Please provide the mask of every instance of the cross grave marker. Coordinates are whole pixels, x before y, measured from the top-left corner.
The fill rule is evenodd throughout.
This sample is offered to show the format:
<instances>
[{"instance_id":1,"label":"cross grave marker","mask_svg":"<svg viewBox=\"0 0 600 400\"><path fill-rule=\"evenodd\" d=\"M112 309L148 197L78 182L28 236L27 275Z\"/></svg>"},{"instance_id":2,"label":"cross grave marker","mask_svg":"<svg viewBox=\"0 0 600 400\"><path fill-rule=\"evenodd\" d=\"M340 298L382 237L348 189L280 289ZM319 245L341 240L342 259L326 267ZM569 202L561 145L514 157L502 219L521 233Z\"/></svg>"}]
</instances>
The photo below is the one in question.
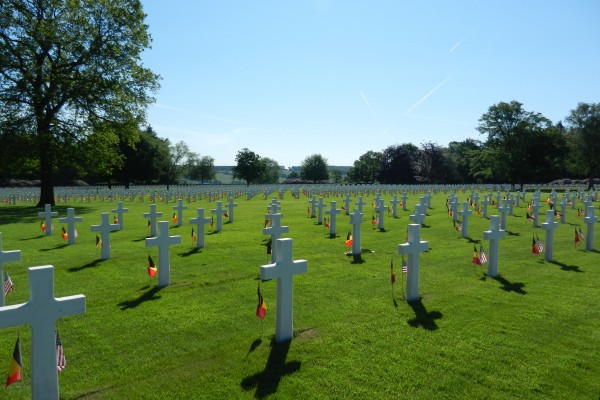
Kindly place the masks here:
<instances>
[{"instance_id":1,"label":"cross grave marker","mask_svg":"<svg viewBox=\"0 0 600 400\"><path fill-rule=\"evenodd\" d=\"M420 299L419 292L419 281L420 253L425 252L429 250L428 242L420 240L420 233L421 225L417 224L408 224L408 242L398 245L398 254L402 255L407 254L407 263L406 298L408 302L418 301Z\"/></svg>"},{"instance_id":2,"label":"cross grave marker","mask_svg":"<svg viewBox=\"0 0 600 400\"><path fill-rule=\"evenodd\" d=\"M483 236L484 240L489 240L489 253L490 255L488 259L488 275L493 278L498 277L498 266L499 244L499 240L505 237L506 232L500 229L500 217L496 215L492 215L490 218L490 229L483 232Z\"/></svg>"},{"instance_id":3,"label":"cross grave marker","mask_svg":"<svg viewBox=\"0 0 600 400\"><path fill-rule=\"evenodd\" d=\"M541 229L546 231L545 247L544 249L545 261L552 262L553 260L553 247L554 231L558 226L558 222L554 222L554 210L546 210L546 222L541 224Z\"/></svg>"},{"instance_id":4,"label":"cross grave marker","mask_svg":"<svg viewBox=\"0 0 600 400\"><path fill-rule=\"evenodd\" d=\"M91 225L91 232L100 232L101 234L102 245L101 246L101 257L104 261L110 259L110 232L119 230L119 224L111 224L109 221L109 213L101 213L101 225Z\"/></svg>"},{"instance_id":5,"label":"cross grave marker","mask_svg":"<svg viewBox=\"0 0 600 400\"><path fill-rule=\"evenodd\" d=\"M2 250L2 232L0 232L0 279L4 280L4 275L3 266L4 262L19 261L21 260L21 251L19 250L6 251ZM0 307L4 305L4 290L2 290L2 295L0 295Z\"/></svg>"},{"instance_id":6,"label":"cross grave marker","mask_svg":"<svg viewBox=\"0 0 600 400\"><path fill-rule=\"evenodd\" d=\"M0 308L0 328L12 327L27 324L31 325L31 391L33 399L52 400L59 400L55 326L58 319L67 316L85 313L86 303L84 295L77 295L58 298L54 298L54 267L50 265L29 268L29 300L25 303Z\"/></svg>"},{"instance_id":7,"label":"cross grave marker","mask_svg":"<svg viewBox=\"0 0 600 400\"><path fill-rule=\"evenodd\" d=\"M67 223L67 244L75 244L75 223L84 221L82 217L76 217L74 208L67 208L67 217L60 218L59 221L61 223Z\"/></svg>"},{"instance_id":8,"label":"cross grave marker","mask_svg":"<svg viewBox=\"0 0 600 400\"><path fill-rule=\"evenodd\" d=\"M119 201L116 208L111 210L112 212L117 214L119 227L119 230L123 230L124 226L124 222L123 213L128 212L128 208L123 208L123 202ZM70 238L70 233L69 236Z\"/></svg>"},{"instance_id":9,"label":"cross grave marker","mask_svg":"<svg viewBox=\"0 0 600 400\"><path fill-rule=\"evenodd\" d=\"M169 221L159 221L158 226L159 236L145 239L146 247L158 247L158 287L160 288L165 287L170 285L170 265L169 246L181 243L181 235L169 236Z\"/></svg>"},{"instance_id":10,"label":"cross grave marker","mask_svg":"<svg viewBox=\"0 0 600 400\"><path fill-rule=\"evenodd\" d=\"M58 212L55 212L51 211L51 205L49 204L45 204L44 207L44 211L42 212L38 212L38 216L44 219L45 223L45 235L47 236L51 236L53 228L52 223L52 217L54 217L58 216Z\"/></svg>"},{"instance_id":11,"label":"cross grave marker","mask_svg":"<svg viewBox=\"0 0 600 400\"><path fill-rule=\"evenodd\" d=\"M150 212L142 214L149 220L150 234L151 237L155 237L157 234L157 221L158 217L160 217L164 214L161 212L157 212L156 209L156 204L152 203L154 204L150 204Z\"/></svg>"},{"instance_id":12,"label":"cross grave marker","mask_svg":"<svg viewBox=\"0 0 600 400\"><path fill-rule=\"evenodd\" d=\"M190 219L190 224L196 225L196 233L197 231L196 240L196 248L205 248L205 230L204 228L206 224L210 224L212 219L209 217L204 217L204 208L197 208L197 216Z\"/></svg>"}]
</instances>

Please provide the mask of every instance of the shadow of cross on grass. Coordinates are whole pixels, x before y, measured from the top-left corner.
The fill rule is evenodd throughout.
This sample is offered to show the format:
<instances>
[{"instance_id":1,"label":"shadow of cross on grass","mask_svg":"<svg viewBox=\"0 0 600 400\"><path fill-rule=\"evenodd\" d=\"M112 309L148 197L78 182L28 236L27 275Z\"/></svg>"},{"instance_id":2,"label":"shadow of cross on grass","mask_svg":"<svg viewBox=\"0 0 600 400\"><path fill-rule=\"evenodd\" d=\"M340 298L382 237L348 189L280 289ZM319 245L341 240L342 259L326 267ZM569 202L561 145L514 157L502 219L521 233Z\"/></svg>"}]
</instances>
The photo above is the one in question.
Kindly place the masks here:
<instances>
[{"instance_id":1,"label":"shadow of cross on grass","mask_svg":"<svg viewBox=\"0 0 600 400\"><path fill-rule=\"evenodd\" d=\"M498 277L492 278L493 279L497 281L503 285L501 289L508 292L514 292L523 295L527 294L527 292L522 288L526 285L525 284L520 282L516 282L512 283L507 280L500 275L496 276Z\"/></svg>"},{"instance_id":2,"label":"shadow of cross on grass","mask_svg":"<svg viewBox=\"0 0 600 400\"><path fill-rule=\"evenodd\" d=\"M437 330L438 327L435 321L437 319L441 319L443 315L438 311L434 311L428 312L422 302L422 299L417 300L408 302L415 314L415 318L408 320L408 324L412 327L417 328L420 326L427 330Z\"/></svg>"},{"instance_id":3,"label":"shadow of cross on grass","mask_svg":"<svg viewBox=\"0 0 600 400\"><path fill-rule=\"evenodd\" d=\"M271 350L264 371L247 377L242 380L241 385L242 389L248 391L256 386L255 398L262 399L276 392L280 381L285 375L289 375L299 370L302 362L296 361L286 362L287 353L291 344L291 340L279 343L271 341Z\"/></svg>"},{"instance_id":4,"label":"shadow of cross on grass","mask_svg":"<svg viewBox=\"0 0 600 400\"><path fill-rule=\"evenodd\" d=\"M157 300L161 298L161 296L157 296L155 295L162 289L156 285L149 290L144 293L137 298L136 299L124 301L118 304L121 310L124 311L131 308L135 308L141 304L147 301ZM145 289L149 287L149 285L142 288L141 290Z\"/></svg>"}]
</instances>

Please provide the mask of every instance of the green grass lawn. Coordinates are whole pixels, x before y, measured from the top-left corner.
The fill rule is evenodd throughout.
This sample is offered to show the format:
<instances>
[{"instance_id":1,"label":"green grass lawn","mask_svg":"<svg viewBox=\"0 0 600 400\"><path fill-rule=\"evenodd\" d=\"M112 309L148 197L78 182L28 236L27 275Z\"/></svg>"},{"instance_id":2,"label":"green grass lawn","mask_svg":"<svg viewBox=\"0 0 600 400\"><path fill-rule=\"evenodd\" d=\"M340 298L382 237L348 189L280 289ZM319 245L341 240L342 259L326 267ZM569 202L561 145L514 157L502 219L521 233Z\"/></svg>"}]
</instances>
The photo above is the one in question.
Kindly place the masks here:
<instances>
[{"instance_id":1,"label":"green grass lawn","mask_svg":"<svg viewBox=\"0 0 600 400\"><path fill-rule=\"evenodd\" d=\"M346 255L345 238L350 227L347 216L338 216L338 238L330 239L326 228L307 216L308 197L295 198L288 191L282 201L283 224L290 227L295 259L308 260L308 273L294 276L294 339L288 344L274 344L276 281L260 283L269 310L263 324L255 315L260 266L269 263L262 230L268 202L258 196L250 200L236 198L235 222L223 225L223 232L206 234L205 248L195 252L189 222L201 206L207 216L216 202L200 201L189 203L182 228L172 224L170 235L182 235L182 244L171 247L171 286L157 290L157 279L147 276L147 255L158 261L157 248L146 248L148 201L126 201L125 230L111 233L111 260L102 261L89 225L100 224L100 213L116 208L116 202L68 203L53 208L64 218L68 206L85 219L77 225L79 236L76 244L68 246L60 235L61 224L54 218L55 233L50 238L42 234L36 208L26 204L0 205L0 225L4 250L22 250L22 261L4 264L16 287L6 298L7 305L28 301L28 267L49 264L55 266L55 296L86 295L87 313L60 319L58 326L69 366L59 376L61 399L157 399L302 398L345 399L414 398L506 399L523 398L599 399L600 393L600 251L586 251L584 242L574 245L574 228L584 223L570 208L566 222L555 231L554 263L530 252L533 233L544 240L545 232L526 221L524 206L508 217L506 238L500 241L499 279L486 277L487 267L472 265L473 243L489 248L481 233L489 228L489 221L473 213L469 222L470 239L463 239L453 227L445 205L447 194L435 194L420 236L429 243L430 251L421 255L420 302L408 304L403 298L405 281L400 271L401 259L396 250L399 243L405 242L409 211L399 211L398 219L385 218L385 233L371 227L373 196L367 197L362 228L362 263ZM30 397L30 329L24 326L4 329L0 337L0 371L6 372L19 328L22 342L24 382L2 389L2 399ZM164 220L171 220L173 204L158 203ZM392 292L389 260L393 259L398 280ZM411 211L420 194L411 194L408 203ZM340 209L343 198L331 196L324 201L336 200ZM467 194L458 193L462 202Z\"/></svg>"}]
</instances>

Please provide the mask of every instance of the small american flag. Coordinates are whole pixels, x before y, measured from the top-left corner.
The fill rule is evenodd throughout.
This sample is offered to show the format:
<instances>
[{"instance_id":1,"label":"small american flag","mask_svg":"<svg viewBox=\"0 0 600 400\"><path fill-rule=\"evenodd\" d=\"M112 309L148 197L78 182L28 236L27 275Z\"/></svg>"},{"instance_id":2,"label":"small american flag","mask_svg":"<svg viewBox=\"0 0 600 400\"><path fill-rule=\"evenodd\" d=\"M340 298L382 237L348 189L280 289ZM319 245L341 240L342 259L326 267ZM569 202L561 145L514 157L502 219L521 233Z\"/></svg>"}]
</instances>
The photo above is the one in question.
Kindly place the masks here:
<instances>
[{"instance_id":1,"label":"small american flag","mask_svg":"<svg viewBox=\"0 0 600 400\"><path fill-rule=\"evenodd\" d=\"M483 248L481 244L479 251L480 259L481 264L483 264L487 262L488 261Z\"/></svg>"},{"instance_id":2,"label":"small american flag","mask_svg":"<svg viewBox=\"0 0 600 400\"><path fill-rule=\"evenodd\" d=\"M407 274L407 264L405 260L403 258L402 263L402 272L403 274Z\"/></svg>"},{"instance_id":3,"label":"small american flag","mask_svg":"<svg viewBox=\"0 0 600 400\"><path fill-rule=\"evenodd\" d=\"M13 290L13 283L10 277L6 271L5 270L4 283L4 296L6 297L7 294Z\"/></svg>"},{"instance_id":4,"label":"small american flag","mask_svg":"<svg viewBox=\"0 0 600 400\"><path fill-rule=\"evenodd\" d=\"M58 332L56 332L56 345L57 365L57 369L59 372L65 369L66 367L66 360L63 347L60 338L58 334Z\"/></svg>"},{"instance_id":5,"label":"small american flag","mask_svg":"<svg viewBox=\"0 0 600 400\"><path fill-rule=\"evenodd\" d=\"M536 236L536 244L538 248L539 252L543 252L544 251L544 247L541 241L537 235Z\"/></svg>"}]
</instances>

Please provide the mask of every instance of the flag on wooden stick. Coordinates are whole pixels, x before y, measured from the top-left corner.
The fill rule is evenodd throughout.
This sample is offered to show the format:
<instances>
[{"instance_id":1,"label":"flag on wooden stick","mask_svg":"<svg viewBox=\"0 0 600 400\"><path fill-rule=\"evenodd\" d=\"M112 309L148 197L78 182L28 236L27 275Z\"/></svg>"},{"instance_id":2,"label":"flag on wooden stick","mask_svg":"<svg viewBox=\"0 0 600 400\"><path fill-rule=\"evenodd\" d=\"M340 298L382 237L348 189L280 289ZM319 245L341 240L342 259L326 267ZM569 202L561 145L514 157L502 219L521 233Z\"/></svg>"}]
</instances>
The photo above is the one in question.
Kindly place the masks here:
<instances>
[{"instance_id":1,"label":"flag on wooden stick","mask_svg":"<svg viewBox=\"0 0 600 400\"><path fill-rule=\"evenodd\" d=\"M152 258L151 255L148 255L148 268L147 266L148 275L151 277L155 277L157 272L157 267Z\"/></svg>"},{"instance_id":2,"label":"flag on wooden stick","mask_svg":"<svg viewBox=\"0 0 600 400\"><path fill-rule=\"evenodd\" d=\"M7 296L7 294L13 290L13 283L7 271L3 271L5 272L4 277L4 288L3 292L5 297Z\"/></svg>"},{"instance_id":3,"label":"flag on wooden stick","mask_svg":"<svg viewBox=\"0 0 600 400\"><path fill-rule=\"evenodd\" d=\"M57 369L59 372L65 369L66 367L66 360L63 347L60 338L58 334L58 331L56 331L56 345L57 365Z\"/></svg>"}]
</instances>

